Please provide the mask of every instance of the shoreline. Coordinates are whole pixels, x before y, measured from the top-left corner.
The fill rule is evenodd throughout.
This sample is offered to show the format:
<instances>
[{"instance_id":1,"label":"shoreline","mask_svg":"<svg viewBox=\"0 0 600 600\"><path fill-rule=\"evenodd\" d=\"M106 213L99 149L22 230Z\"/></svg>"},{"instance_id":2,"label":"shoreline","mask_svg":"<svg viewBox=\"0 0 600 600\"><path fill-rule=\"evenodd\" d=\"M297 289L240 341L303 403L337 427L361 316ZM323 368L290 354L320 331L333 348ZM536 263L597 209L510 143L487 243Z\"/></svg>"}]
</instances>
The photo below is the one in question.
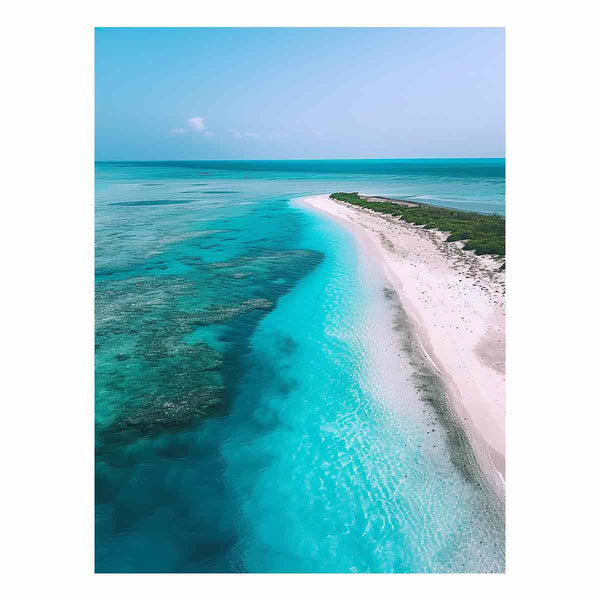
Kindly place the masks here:
<instances>
[{"instance_id":1,"label":"shoreline","mask_svg":"<svg viewBox=\"0 0 600 600\"><path fill-rule=\"evenodd\" d=\"M504 498L505 429L504 366L504 273L499 271L500 262L488 256L477 256L472 252L463 250L461 242L445 242L446 235L436 230L427 230L392 217L334 200L326 194L296 199L302 204L338 221L355 235L362 250L372 253L395 291L414 329L420 347L432 366L441 376L449 392L451 407L455 413L457 423L466 435L485 478L500 499Z\"/></svg>"}]
</instances>

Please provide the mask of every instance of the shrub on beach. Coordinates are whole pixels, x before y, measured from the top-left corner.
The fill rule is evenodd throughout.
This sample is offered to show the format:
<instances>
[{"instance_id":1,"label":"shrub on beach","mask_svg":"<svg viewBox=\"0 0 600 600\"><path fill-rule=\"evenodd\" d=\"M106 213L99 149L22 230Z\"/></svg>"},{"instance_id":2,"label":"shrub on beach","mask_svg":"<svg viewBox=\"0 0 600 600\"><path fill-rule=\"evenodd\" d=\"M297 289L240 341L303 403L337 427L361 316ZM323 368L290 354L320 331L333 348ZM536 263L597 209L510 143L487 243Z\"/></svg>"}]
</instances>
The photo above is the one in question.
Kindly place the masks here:
<instances>
[{"instance_id":1,"label":"shrub on beach","mask_svg":"<svg viewBox=\"0 0 600 600\"><path fill-rule=\"evenodd\" d=\"M446 242L465 241L464 249L472 250L479 255L505 256L505 218L495 214L489 215L452 209L425 204L387 201L372 201L355 193L337 193L331 194L331 198L357 206L396 217L413 224L422 226L427 229L436 229L443 232L449 232Z\"/></svg>"}]
</instances>

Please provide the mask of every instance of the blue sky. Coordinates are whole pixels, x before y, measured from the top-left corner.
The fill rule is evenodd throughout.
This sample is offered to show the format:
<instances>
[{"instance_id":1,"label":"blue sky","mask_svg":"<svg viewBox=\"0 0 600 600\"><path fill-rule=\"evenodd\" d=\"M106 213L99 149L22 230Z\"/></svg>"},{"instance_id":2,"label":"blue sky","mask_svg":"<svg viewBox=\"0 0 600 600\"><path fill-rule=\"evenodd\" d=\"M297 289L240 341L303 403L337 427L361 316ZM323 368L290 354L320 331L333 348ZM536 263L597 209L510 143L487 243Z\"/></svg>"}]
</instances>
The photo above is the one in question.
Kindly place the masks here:
<instances>
[{"instance_id":1,"label":"blue sky","mask_svg":"<svg viewBox=\"0 0 600 600\"><path fill-rule=\"evenodd\" d=\"M121 160L468 157L504 157L504 30L499 28L275 28L97 28L96 33L96 160Z\"/></svg>"}]
</instances>

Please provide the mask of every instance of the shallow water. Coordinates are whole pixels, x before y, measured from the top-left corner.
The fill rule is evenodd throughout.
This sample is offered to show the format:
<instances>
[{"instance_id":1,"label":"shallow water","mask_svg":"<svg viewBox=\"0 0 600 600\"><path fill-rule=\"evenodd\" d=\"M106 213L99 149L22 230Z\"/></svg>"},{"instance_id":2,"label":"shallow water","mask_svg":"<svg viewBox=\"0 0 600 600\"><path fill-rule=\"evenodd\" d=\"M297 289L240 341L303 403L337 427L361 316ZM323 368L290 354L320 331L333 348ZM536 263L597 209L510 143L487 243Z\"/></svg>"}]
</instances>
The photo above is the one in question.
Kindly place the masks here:
<instances>
[{"instance_id":1,"label":"shallow water","mask_svg":"<svg viewBox=\"0 0 600 600\"><path fill-rule=\"evenodd\" d=\"M450 443L445 417L431 397L438 395L443 406L443 385L429 373L415 348L401 308L377 267L357 249L353 237L338 224L297 206L292 197L350 189L393 196L434 196L437 203L486 212L503 212L504 162L342 161L284 161L254 163L98 163L96 182L96 571L103 572L488 572L504 570L504 526L501 510L481 485L475 471L460 466L470 458Z\"/></svg>"}]
</instances>

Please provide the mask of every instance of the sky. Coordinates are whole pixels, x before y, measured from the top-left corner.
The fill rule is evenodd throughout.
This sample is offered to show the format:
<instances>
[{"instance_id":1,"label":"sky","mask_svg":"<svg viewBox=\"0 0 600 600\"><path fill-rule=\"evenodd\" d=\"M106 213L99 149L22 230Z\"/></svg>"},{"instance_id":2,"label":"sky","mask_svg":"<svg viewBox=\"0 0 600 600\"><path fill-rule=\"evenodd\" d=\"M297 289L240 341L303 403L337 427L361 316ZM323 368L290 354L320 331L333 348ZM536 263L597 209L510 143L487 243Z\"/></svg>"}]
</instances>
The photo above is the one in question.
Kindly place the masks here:
<instances>
[{"instance_id":1,"label":"sky","mask_svg":"<svg viewBox=\"0 0 600 600\"><path fill-rule=\"evenodd\" d=\"M350 158L503 157L505 149L504 62L504 28L97 28L95 50L95 100L96 160L307 159Z\"/></svg>"}]
</instances>

